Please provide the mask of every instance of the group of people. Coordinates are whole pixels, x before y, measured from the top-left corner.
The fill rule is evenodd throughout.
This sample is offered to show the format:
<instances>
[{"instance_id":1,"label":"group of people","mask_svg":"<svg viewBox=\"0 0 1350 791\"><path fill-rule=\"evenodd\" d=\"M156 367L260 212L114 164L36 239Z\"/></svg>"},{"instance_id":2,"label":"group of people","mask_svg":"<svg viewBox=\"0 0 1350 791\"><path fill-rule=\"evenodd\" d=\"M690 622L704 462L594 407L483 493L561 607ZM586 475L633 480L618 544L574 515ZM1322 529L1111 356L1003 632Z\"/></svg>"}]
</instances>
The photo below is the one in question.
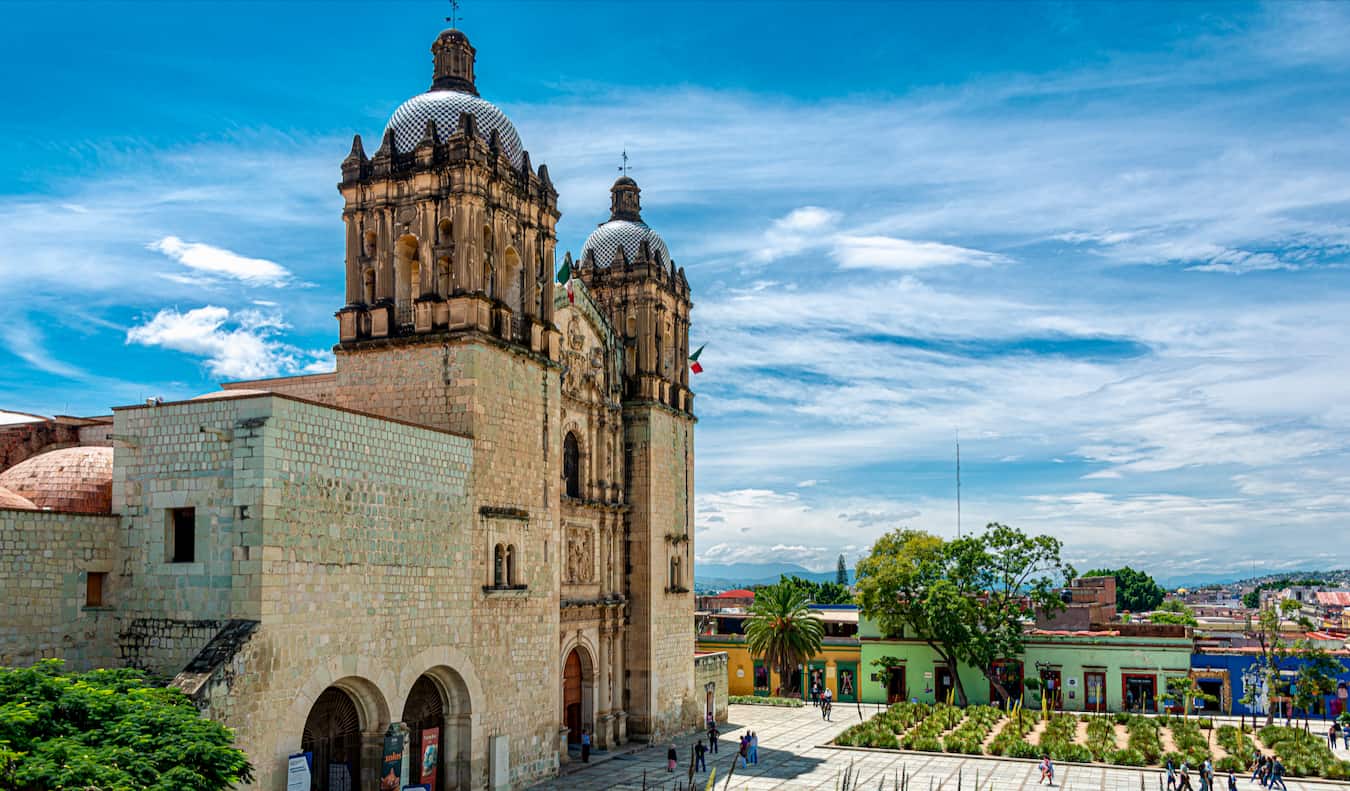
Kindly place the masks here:
<instances>
[{"instance_id":1,"label":"group of people","mask_svg":"<svg viewBox=\"0 0 1350 791\"><path fill-rule=\"evenodd\" d=\"M707 748L700 739L693 744L692 751L695 771L706 771L706 755L711 752L715 754L719 752L719 740L720 734L715 720L709 715L707 719ZM758 764L758 736L752 731L748 731L740 736L738 752L741 761L746 764ZM673 772L677 769L678 755L676 745L671 743L667 752L667 772Z\"/></svg>"},{"instance_id":2,"label":"group of people","mask_svg":"<svg viewBox=\"0 0 1350 791\"><path fill-rule=\"evenodd\" d=\"M1191 781L1191 769L1184 760L1178 768L1170 757L1165 764L1168 791L1196 791ZM1200 786L1199 791L1218 791L1215 781L1215 773L1212 761L1207 757L1197 769ZM1227 780L1228 791L1237 791L1236 779L1230 769Z\"/></svg>"},{"instance_id":3,"label":"group of people","mask_svg":"<svg viewBox=\"0 0 1350 791\"><path fill-rule=\"evenodd\" d=\"M1278 785L1281 790L1288 791L1283 778L1285 770L1284 766L1277 756L1267 756L1257 752L1253 760L1251 781L1259 782L1264 788L1273 789Z\"/></svg>"},{"instance_id":4,"label":"group of people","mask_svg":"<svg viewBox=\"0 0 1350 791\"><path fill-rule=\"evenodd\" d=\"M1350 723L1342 727L1338 721L1333 721L1332 725L1328 732L1328 748L1335 749L1338 736L1343 739L1344 748L1350 751Z\"/></svg>"},{"instance_id":5,"label":"group of people","mask_svg":"<svg viewBox=\"0 0 1350 791\"><path fill-rule=\"evenodd\" d=\"M822 719L829 721L832 711L832 703L833 693L829 688L822 685L817 681L813 681L810 690L812 703L821 710Z\"/></svg>"}]
</instances>

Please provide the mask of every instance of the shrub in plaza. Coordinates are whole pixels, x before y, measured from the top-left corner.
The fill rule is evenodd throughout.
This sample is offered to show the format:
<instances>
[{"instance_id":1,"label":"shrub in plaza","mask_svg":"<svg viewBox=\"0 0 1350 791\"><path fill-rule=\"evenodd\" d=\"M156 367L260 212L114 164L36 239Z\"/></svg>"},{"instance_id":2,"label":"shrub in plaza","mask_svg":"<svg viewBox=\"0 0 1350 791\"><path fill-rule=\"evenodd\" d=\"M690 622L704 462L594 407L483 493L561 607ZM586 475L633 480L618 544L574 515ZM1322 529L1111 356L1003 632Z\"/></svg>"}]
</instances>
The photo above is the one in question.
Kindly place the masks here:
<instances>
[{"instance_id":1,"label":"shrub in plaza","mask_svg":"<svg viewBox=\"0 0 1350 791\"><path fill-rule=\"evenodd\" d=\"M770 706L781 707L801 707L805 704L800 699L769 696L756 696L728 695L728 702L733 704Z\"/></svg>"},{"instance_id":2,"label":"shrub in plaza","mask_svg":"<svg viewBox=\"0 0 1350 791\"><path fill-rule=\"evenodd\" d=\"M905 734L901 741L902 747L913 750L939 752L943 750L940 737L942 733L956 726L963 718L962 710L956 707L938 703L932 707L927 716Z\"/></svg>"},{"instance_id":3,"label":"shrub in plaza","mask_svg":"<svg viewBox=\"0 0 1350 791\"><path fill-rule=\"evenodd\" d=\"M1179 751L1184 755L1187 762L1193 766L1200 764L1209 754L1209 745L1205 736L1201 734L1200 726L1194 721L1172 718L1170 729L1174 743Z\"/></svg>"},{"instance_id":4,"label":"shrub in plaza","mask_svg":"<svg viewBox=\"0 0 1350 791\"><path fill-rule=\"evenodd\" d=\"M1241 758L1250 758L1253 753L1253 747L1250 741L1238 727L1230 725L1221 725L1215 732L1215 738L1219 744L1229 756Z\"/></svg>"},{"instance_id":5,"label":"shrub in plaza","mask_svg":"<svg viewBox=\"0 0 1350 791\"><path fill-rule=\"evenodd\" d=\"M0 787L10 791L47 791L51 789L114 789L118 791L221 791L252 780L252 768L243 752L233 746L233 733L220 724L204 718L180 690L149 685L142 672L128 669L98 670L85 673L64 672L60 660L46 660L27 668L0 668Z\"/></svg>"},{"instance_id":6,"label":"shrub in plaza","mask_svg":"<svg viewBox=\"0 0 1350 791\"><path fill-rule=\"evenodd\" d=\"M1275 754L1285 766L1286 774L1292 776L1321 776L1333 779L1350 779L1350 761L1338 760L1327 746L1324 738L1296 728L1271 725L1263 728L1257 733L1263 744Z\"/></svg>"},{"instance_id":7,"label":"shrub in plaza","mask_svg":"<svg viewBox=\"0 0 1350 791\"><path fill-rule=\"evenodd\" d=\"M1093 757L1088 747L1074 743L1078 719L1073 714L1052 714L1047 721L1046 726L1041 736L1039 746L1042 752L1057 761L1090 762Z\"/></svg>"},{"instance_id":8,"label":"shrub in plaza","mask_svg":"<svg viewBox=\"0 0 1350 791\"><path fill-rule=\"evenodd\" d=\"M1128 732L1128 748L1138 752L1143 755L1146 763L1151 764L1158 763L1163 753L1158 724L1146 717L1137 715L1131 718L1127 726Z\"/></svg>"},{"instance_id":9,"label":"shrub in plaza","mask_svg":"<svg viewBox=\"0 0 1350 791\"><path fill-rule=\"evenodd\" d=\"M953 730L943 738L942 743L944 752L977 755L983 754L983 743L993 728L1003 718L1003 712L995 706L971 706L966 711L966 718Z\"/></svg>"},{"instance_id":10,"label":"shrub in plaza","mask_svg":"<svg viewBox=\"0 0 1350 791\"><path fill-rule=\"evenodd\" d=\"M1095 761L1106 762L1110 755L1118 749L1113 722L1110 718L1096 715L1084 715L1087 725L1087 748Z\"/></svg>"}]
</instances>

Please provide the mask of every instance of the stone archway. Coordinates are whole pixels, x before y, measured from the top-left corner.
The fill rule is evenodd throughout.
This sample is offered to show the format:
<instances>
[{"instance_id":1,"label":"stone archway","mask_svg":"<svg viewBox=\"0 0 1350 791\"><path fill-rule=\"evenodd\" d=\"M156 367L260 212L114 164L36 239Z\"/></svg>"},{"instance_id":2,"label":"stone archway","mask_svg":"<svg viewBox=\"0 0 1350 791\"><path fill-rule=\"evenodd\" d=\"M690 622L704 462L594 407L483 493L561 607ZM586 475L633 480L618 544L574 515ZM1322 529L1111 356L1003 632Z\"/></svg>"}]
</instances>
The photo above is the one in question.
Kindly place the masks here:
<instances>
[{"instance_id":1,"label":"stone archway","mask_svg":"<svg viewBox=\"0 0 1350 791\"><path fill-rule=\"evenodd\" d=\"M455 791L472 788L471 758L473 749L472 742L470 700L467 687L458 673L447 666L432 667L417 678L410 689L402 713L402 722L407 730L407 755L410 782L430 785L433 791Z\"/></svg>"},{"instance_id":2,"label":"stone archway","mask_svg":"<svg viewBox=\"0 0 1350 791\"><path fill-rule=\"evenodd\" d=\"M383 697L374 685L362 678L348 677L331 684L318 695L307 714L301 737L301 750L312 753L311 791L329 791L336 788L356 789L370 787L378 778L381 741L388 724Z\"/></svg>"},{"instance_id":3,"label":"stone archway","mask_svg":"<svg viewBox=\"0 0 1350 791\"><path fill-rule=\"evenodd\" d=\"M577 644L566 654L563 662L562 685L562 724L567 730L567 744L580 744L582 730L586 729L594 735L595 729L595 664L590 654L583 645Z\"/></svg>"}]
</instances>

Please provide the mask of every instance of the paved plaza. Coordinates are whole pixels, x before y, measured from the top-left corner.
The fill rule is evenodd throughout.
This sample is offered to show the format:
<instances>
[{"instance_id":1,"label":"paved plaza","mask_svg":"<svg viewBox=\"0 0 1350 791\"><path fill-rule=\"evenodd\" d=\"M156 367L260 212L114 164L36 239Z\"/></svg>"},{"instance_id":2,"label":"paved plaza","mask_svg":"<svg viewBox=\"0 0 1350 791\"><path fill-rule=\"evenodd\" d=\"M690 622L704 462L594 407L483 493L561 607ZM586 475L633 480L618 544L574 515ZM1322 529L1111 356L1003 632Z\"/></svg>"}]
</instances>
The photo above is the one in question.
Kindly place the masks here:
<instances>
[{"instance_id":1,"label":"paved plaza","mask_svg":"<svg viewBox=\"0 0 1350 791\"><path fill-rule=\"evenodd\" d=\"M736 754L737 740L747 728L759 734L759 765L737 767L728 788L749 791L812 789L832 791L850 765L857 779L855 789L872 791L885 779L885 789L891 789L895 778L902 770L909 774L911 791L955 791L959 776L963 790L974 791L977 774L980 791L1020 791L1037 788L1037 762L938 754L860 750L823 746L844 729L859 721L857 708L838 703L832 722L822 722L818 709L731 705L729 722L721 726L720 752L707 755L709 769L717 767L716 789L726 789L725 778ZM533 788L584 791L642 789L645 775L647 790L666 791L687 787L688 767L693 741L703 734L691 734L676 740L681 766L673 776L664 769L669 742L613 755L597 754L590 765L580 765L575 753L561 777L538 785ZM1140 791L1158 791L1159 771L1110 767L1057 765L1056 786L1064 791ZM1342 782L1287 780L1290 791L1346 791L1350 786ZM1255 791L1260 788L1243 777L1238 780L1239 791ZM700 771L696 788L702 791L708 774ZM877 708L865 705L862 717L870 718Z\"/></svg>"}]
</instances>

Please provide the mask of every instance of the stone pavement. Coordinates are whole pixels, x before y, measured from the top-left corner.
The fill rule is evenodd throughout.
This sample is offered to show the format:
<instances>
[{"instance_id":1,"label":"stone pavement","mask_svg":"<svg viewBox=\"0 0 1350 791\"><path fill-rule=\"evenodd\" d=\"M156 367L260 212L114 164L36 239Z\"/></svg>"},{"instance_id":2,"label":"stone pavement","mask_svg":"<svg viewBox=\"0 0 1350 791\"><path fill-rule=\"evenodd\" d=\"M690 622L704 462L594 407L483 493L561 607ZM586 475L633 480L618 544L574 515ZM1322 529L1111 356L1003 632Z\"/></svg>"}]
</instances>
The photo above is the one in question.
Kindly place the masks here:
<instances>
[{"instance_id":1,"label":"stone pavement","mask_svg":"<svg viewBox=\"0 0 1350 791\"><path fill-rule=\"evenodd\" d=\"M940 754L834 748L823 746L845 728L859 721L856 707L836 703L832 722L823 722L816 707L790 708L730 705L730 722L721 725L720 752L707 755L709 769L717 767L716 789L724 789L740 735L747 729L759 734L759 765L737 766L729 788L744 791L832 791L851 765L860 791L872 791L884 779L889 790L902 768L909 776L911 791L955 790L959 774L963 788L973 791L977 772L981 791L1030 791L1037 787L1037 762ZM681 759L676 774L665 772L665 757L669 742L607 756L586 766L575 762L564 767L564 775L533 788L566 791L637 791L645 786L648 791L687 789L687 772L692 743L700 734L691 733L675 740ZM1056 787L1065 791L1142 791L1159 791L1159 771L1097 766L1070 766L1057 764ZM1287 780L1289 791L1348 791L1343 782ZM1239 777L1239 791L1259 791L1259 786ZM703 791L708 773L696 774L696 790ZM871 718L876 708L864 706L863 718Z\"/></svg>"}]
</instances>

